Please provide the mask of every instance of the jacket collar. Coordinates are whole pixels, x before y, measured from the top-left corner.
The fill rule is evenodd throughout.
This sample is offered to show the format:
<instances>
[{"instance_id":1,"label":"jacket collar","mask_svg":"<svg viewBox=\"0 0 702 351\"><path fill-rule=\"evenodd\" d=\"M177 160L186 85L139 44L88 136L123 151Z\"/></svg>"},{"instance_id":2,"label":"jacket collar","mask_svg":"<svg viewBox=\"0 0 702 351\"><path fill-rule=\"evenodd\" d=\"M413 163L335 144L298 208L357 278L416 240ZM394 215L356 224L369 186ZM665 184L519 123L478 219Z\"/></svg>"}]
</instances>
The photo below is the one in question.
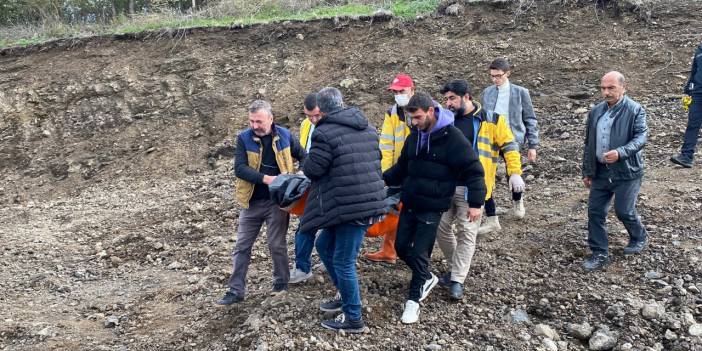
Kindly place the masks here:
<instances>
[{"instance_id":1,"label":"jacket collar","mask_svg":"<svg viewBox=\"0 0 702 351\"><path fill-rule=\"evenodd\" d=\"M481 122L483 121L482 106L478 101L473 101L474 109L465 117L470 118L478 118Z\"/></svg>"},{"instance_id":2,"label":"jacket collar","mask_svg":"<svg viewBox=\"0 0 702 351\"><path fill-rule=\"evenodd\" d=\"M625 104L625 100L628 99L626 95L623 95L620 99L614 106L610 107L609 106L605 100L604 108L605 106L605 111L609 111L610 110L614 111L619 109Z\"/></svg>"}]
</instances>

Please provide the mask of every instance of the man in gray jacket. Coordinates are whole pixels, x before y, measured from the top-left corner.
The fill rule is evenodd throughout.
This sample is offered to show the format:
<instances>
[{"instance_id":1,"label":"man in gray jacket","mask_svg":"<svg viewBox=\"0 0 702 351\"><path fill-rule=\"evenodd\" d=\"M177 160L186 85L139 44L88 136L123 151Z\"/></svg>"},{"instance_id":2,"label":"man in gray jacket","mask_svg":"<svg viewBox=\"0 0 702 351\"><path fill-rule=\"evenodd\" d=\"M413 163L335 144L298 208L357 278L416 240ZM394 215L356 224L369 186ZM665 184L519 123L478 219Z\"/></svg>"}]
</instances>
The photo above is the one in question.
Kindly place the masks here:
<instances>
[{"instance_id":1,"label":"man in gray jacket","mask_svg":"<svg viewBox=\"0 0 702 351\"><path fill-rule=\"evenodd\" d=\"M592 251L592 256L583 263L583 267L589 271L601 269L611 262L608 252L608 239L605 227L605 220L613 197L615 212L618 218L624 225L629 235L629 243L624 249L624 255L640 253L647 243L647 235L636 209L636 203L642 180L644 169L642 150L645 144L648 133L645 110L640 104L625 96L625 78L621 73L615 71L605 74L601 80L601 92L605 101L595 106L588 115L583 157L583 184L590 189L588 205L588 243Z\"/></svg>"},{"instance_id":2,"label":"man in gray jacket","mask_svg":"<svg viewBox=\"0 0 702 351\"><path fill-rule=\"evenodd\" d=\"M529 162L535 162L537 155L536 149L539 144L539 129L529 92L526 88L513 84L508 80L512 70L510 64L505 58L497 58L489 66L490 77L494 84L483 91L482 96L483 108L503 116L508 116L509 125L517 143L523 149L526 145L527 151L527 158ZM513 209L513 215L517 218L523 218L525 214L524 202L522 198L523 187L512 189ZM486 222L481 227L479 233L482 234L502 229L496 216L486 218ZM492 198L485 201L486 210L490 210L496 206Z\"/></svg>"}]
</instances>

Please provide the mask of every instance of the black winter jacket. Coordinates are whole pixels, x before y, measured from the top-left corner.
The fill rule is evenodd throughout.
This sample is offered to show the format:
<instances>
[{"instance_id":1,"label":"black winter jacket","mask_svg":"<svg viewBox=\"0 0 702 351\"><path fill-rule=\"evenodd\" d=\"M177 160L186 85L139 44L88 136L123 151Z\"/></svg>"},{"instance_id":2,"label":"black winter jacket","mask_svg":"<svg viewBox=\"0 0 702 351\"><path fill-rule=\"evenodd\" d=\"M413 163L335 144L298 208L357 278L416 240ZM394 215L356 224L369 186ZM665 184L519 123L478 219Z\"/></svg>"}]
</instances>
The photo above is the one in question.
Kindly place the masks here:
<instances>
[{"instance_id":1,"label":"black winter jacket","mask_svg":"<svg viewBox=\"0 0 702 351\"><path fill-rule=\"evenodd\" d=\"M423 147L418 151L419 133L413 130L404 145L397 163L382 175L388 185L402 185L402 191L401 200L405 208L421 211L432 211L443 212L449 209L451 200L457 185L466 185L468 195L467 202L471 208L480 208L484 203L486 192L483 169L477 155L459 129L452 125L448 125L432 133L428 144L430 148Z\"/></svg>"},{"instance_id":2,"label":"black winter jacket","mask_svg":"<svg viewBox=\"0 0 702 351\"><path fill-rule=\"evenodd\" d=\"M702 43L700 43L696 50L693 60L692 65L690 76L684 88L684 92L689 95L702 95Z\"/></svg>"},{"instance_id":3,"label":"black winter jacket","mask_svg":"<svg viewBox=\"0 0 702 351\"><path fill-rule=\"evenodd\" d=\"M643 148L647 140L648 132L645 110L641 105L624 95L621 102L614 106L612 111L614 119L610 133L609 150L617 150L620 159L612 164L607 165L610 179L621 180L632 180L643 176L644 171ZM609 108L606 102L602 102L594 107L588 115L585 140L582 171L584 177L594 178L597 170L596 146L597 122Z\"/></svg>"},{"instance_id":4,"label":"black winter jacket","mask_svg":"<svg viewBox=\"0 0 702 351\"><path fill-rule=\"evenodd\" d=\"M299 229L303 232L312 232L324 228L383 215L385 194L380 163L379 139L375 130L358 108L343 108L329 113L318 122L312 135L311 149L302 167L304 173L312 182L311 188Z\"/></svg>"}]
</instances>

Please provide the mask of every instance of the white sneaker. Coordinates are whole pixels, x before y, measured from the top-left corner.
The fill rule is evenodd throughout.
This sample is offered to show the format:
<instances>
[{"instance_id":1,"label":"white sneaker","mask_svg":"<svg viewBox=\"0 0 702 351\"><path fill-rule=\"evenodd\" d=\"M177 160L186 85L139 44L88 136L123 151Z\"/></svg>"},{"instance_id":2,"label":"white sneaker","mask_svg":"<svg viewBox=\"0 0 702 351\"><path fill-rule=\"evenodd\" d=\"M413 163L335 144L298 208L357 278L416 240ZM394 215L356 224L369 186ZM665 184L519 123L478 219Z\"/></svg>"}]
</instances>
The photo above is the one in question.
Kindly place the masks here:
<instances>
[{"instance_id":1,"label":"white sneaker","mask_svg":"<svg viewBox=\"0 0 702 351\"><path fill-rule=\"evenodd\" d=\"M524 203L523 199L519 199L521 200L515 201L513 203L512 213L515 218L522 219L525 217L525 212Z\"/></svg>"},{"instance_id":2,"label":"white sneaker","mask_svg":"<svg viewBox=\"0 0 702 351\"><path fill-rule=\"evenodd\" d=\"M314 275L311 271L307 273L296 268L292 269L290 272L289 284L295 284L303 282L309 279Z\"/></svg>"},{"instance_id":3,"label":"white sneaker","mask_svg":"<svg viewBox=\"0 0 702 351\"><path fill-rule=\"evenodd\" d=\"M509 208L507 208L500 206L496 206L495 213L498 216L503 215L507 215L509 212Z\"/></svg>"},{"instance_id":4,"label":"white sneaker","mask_svg":"<svg viewBox=\"0 0 702 351\"><path fill-rule=\"evenodd\" d=\"M489 217L485 217L484 216L485 220L481 225L478 231L478 235L482 235L496 231L494 232L499 231L501 230L501 226L499 222L499 217L497 216L487 216Z\"/></svg>"},{"instance_id":5,"label":"white sneaker","mask_svg":"<svg viewBox=\"0 0 702 351\"><path fill-rule=\"evenodd\" d=\"M410 324L415 323L418 321L420 310L419 312L420 304L412 300L407 300L404 311L401 318L401 322L405 324Z\"/></svg>"},{"instance_id":6,"label":"white sneaker","mask_svg":"<svg viewBox=\"0 0 702 351\"><path fill-rule=\"evenodd\" d=\"M432 273L430 273L431 277L425 281L420 292L420 296L419 300L420 302L424 300L428 295L433 288L435 287L438 282L438 277Z\"/></svg>"}]
</instances>

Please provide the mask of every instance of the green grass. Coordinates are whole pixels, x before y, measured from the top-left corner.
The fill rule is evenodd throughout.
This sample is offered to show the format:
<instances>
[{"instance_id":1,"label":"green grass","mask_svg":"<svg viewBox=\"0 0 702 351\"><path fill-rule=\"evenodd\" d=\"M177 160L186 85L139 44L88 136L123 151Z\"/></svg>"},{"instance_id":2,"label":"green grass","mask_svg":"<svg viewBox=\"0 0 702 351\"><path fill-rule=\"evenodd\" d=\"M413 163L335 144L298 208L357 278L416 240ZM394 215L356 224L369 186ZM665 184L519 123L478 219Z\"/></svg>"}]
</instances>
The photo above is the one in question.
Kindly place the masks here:
<instances>
[{"instance_id":1,"label":"green grass","mask_svg":"<svg viewBox=\"0 0 702 351\"><path fill-rule=\"evenodd\" d=\"M0 28L0 48L15 46L26 46L56 39L106 34L137 33L150 30L187 28L194 27L216 27L240 24L246 25L258 23L265 23L289 20L307 20L319 18L329 18L339 16L353 16L370 15L380 9L388 9L401 19L412 19L419 15L435 11L439 0L382 0L382 1L358 3L352 2L345 5L336 6L322 5L303 10L292 10L280 5L275 1L269 1L261 2L261 7L252 9L249 13L244 13L238 16L216 15L207 17L200 14L191 15L157 14L132 18L124 17L118 17L109 25L72 25L60 23L46 24L39 26L25 26L18 30L14 28Z\"/></svg>"},{"instance_id":2,"label":"green grass","mask_svg":"<svg viewBox=\"0 0 702 351\"><path fill-rule=\"evenodd\" d=\"M418 15L433 12L436 8L438 4L438 0L421 0L417 1L395 1L391 7L391 10L396 16L407 19L413 18Z\"/></svg>"},{"instance_id":3,"label":"green grass","mask_svg":"<svg viewBox=\"0 0 702 351\"><path fill-rule=\"evenodd\" d=\"M26 46L37 44L50 40L49 38L32 37L34 38L22 38L14 40L11 40L0 38L0 48L15 46L21 47Z\"/></svg>"},{"instance_id":4,"label":"green grass","mask_svg":"<svg viewBox=\"0 0 702 351\"><path fill-rule=\"evenodd\" d=\"M17 40L16 45L21 46L26 46L39 43L43 41L39 38L29 38L27 39L21 39Z\"/></svg>"}]
</instances>

